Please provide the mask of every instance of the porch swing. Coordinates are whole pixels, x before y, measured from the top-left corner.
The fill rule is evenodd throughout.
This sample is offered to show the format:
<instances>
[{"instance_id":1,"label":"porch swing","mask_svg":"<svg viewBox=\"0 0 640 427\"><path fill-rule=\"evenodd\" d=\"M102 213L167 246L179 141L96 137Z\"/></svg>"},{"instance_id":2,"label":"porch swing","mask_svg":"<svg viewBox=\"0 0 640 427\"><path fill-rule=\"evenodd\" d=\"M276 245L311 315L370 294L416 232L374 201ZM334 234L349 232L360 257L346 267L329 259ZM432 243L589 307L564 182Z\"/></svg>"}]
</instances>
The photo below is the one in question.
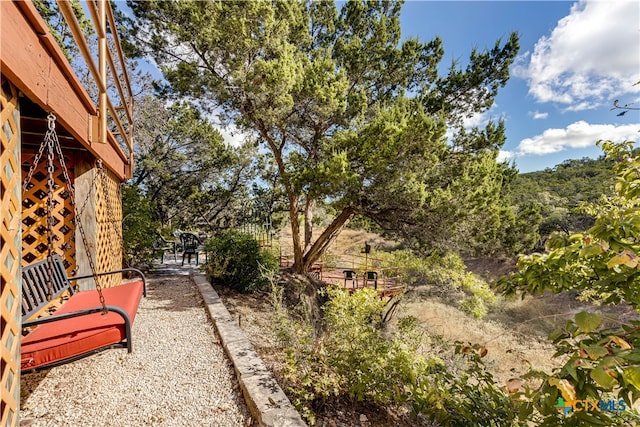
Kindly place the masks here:
<instances>
[{"instance_id":1,"label":"porch swing","mask_svg":"<svg viewBox=\"0 0 640 427\"><path fill-rule=\"evenodd\" d=\"M27 373L67 363L109 348L126 347L129 353L133 350L131 329L141 297L146 295L146 279L140 270L132 268L106 272L97 272L77 208L74 188L70 178L55 129L56 119L51 112L48 117L48 128L23 184L26 192L41 158L46 150L47 168L47 258L22 268L22 321L23 335L21 343L21 373ZM83 241L92 275L68 277L63 260L54 247L53 223L54 159L57 155L73 209L76 226ZM103 287L100 282L107 276L126 272L133 272L140 276L139 280L111 287ZM98 173L94 176L92 187L96 187L96 177L100 177L108 212L113 212L109 204L104 173L100 159L97 163ZM57 298L63 299L68 297L52 315L32 319L47 308ZM95 281L95 289L80 291L71 283L91 278ZM122 236L120 232L120 242L123 247ZM115 229L114 221L110 222Z\"/></svg>"}]
</instances>

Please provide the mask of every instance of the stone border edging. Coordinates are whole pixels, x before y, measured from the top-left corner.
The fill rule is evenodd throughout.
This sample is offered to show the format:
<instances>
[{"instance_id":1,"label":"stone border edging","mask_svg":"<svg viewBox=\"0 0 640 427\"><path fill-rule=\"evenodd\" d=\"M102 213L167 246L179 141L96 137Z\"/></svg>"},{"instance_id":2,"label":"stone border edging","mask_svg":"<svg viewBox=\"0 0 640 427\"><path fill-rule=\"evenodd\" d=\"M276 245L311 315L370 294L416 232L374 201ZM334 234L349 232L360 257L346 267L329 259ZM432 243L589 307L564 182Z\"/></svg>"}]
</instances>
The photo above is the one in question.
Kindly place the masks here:
<instances>
[{"instance_id":1,"label":"stone border edging","mask_svg":"<svg viewBox=\"0 0 640 427\"><path fill-rule=\"evenodd\" d=\"M191 271L190 278L197 286L206 306L209 315L219 335L223 346L234 367L246 402L251 413L261 426L270 427L302 427L307 425L303 420L261 359L234 319L230 315L217 293L209 283L204 275Z\"/></svg>"}]
</instances>

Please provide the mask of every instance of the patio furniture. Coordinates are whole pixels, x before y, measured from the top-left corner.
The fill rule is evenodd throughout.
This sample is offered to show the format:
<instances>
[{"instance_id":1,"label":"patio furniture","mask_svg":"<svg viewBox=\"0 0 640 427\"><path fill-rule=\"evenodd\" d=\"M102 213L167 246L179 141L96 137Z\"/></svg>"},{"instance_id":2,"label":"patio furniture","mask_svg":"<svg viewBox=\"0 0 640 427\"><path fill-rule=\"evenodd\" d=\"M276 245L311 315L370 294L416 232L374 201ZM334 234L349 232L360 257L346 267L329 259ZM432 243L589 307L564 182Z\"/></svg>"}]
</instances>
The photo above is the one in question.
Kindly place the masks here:
<instances>
[{"instance_id":1,"label":"patio furniture","mask_svg":"<svg viewBox=\"0 0 640 427\"><path fill-rule=\"evenodd\" d=\"M30 331L21 339L21 372L27 372L48 368L72 361L109 348L127 347L129 354L132 350L132 334L131 329L141 297L146 295L146 281L143 273L139 270L130 268L86 276L68 277L62 259L57 253L51 257L51 263L45 259L22 269L22 328ZM124 272L133 272L140 276L140 280L106 288L77 292L71 282L79 279L116 274ZM69 299L51 315L32 319L48 307L52 301L66 293Z\"/></svg>"},{"instance_id":2,"label":"patio furniture","mask_svg":"<svg viewBox=\"0 0 640 427\"><path fill-rule=\"evenodd\" d=\"M347 285L347 281L351 281L352 288L354 288L358 287L357 277L357 273L355 271L351 270L343 270L344 280L344 284L345 288Z\"/></svg>"},{"instance_id":3,"label":"patio furniture","mask_svg":"<svg viewBox=\"0 0 640 427\"><path fill-rule=\"evenodd\" d=\"M159 254L161 258L161 263L164 264L164 256L166 252L172 252L174 256L174 259L177 263L177 248L178 244L174 241L170 241L166 239L161 235L157 233L155 242L154 243L154 252Z\"/></svg>"},{"instance_id":4,"label":"patio furniture","mask_svg":"<svg viewBox=\"0 0 640 427\"><path fill-rule=\"evenodd\" d=\"M378 273L375 271L367 271L365 274L364 282L364 286L366 287L368 282L372 281L374 285L374 289L377 289L378 281Z\"/></svg>"},{"instance_id":5,"label":"patio furniture","mask_svg":"<svg viewBox=\"0 0 640 427\"><path fill-rule=\"evenodd\" d=\"M199 255L202 250L201 242L197 235L190 233L183 233L179 235L182 248L182 265L184 265L185 257L187 257L189 265L191 262L191 256L194 255L196 263L196 265L199 265Z\"/></svg>"}]
</instances>

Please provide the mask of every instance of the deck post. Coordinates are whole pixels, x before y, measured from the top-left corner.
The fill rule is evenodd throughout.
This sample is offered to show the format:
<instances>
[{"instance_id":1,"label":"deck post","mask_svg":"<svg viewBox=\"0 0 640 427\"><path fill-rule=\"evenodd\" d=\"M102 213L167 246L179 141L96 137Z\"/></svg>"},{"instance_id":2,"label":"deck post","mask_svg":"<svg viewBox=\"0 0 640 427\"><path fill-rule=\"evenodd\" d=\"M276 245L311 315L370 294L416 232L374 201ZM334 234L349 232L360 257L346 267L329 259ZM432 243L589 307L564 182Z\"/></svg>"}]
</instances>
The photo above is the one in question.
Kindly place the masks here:
<instances>
[{"instance_id":1,"label":"deck post","mask_svg":"<svg viewBox=\"0 0 640 427\"><path fill-rule=\"evenodd\" d=\"M96 164L95 159L91 156L82 157L77 157L75 186L77 214L76 231L76 261L78 268L77 275L87 276L106 271L118 270L122 268L122 202L119 191L120 182L117 176L106 168L101 171ZM121 283L121 274L98 278L101 287L109 287ZM83 279L79 285L81 290L95 289L95 279ZM81 221L85 242L82 233L78 226L78 221Z\"/></svg>"},{"instance_id":2,"label":"deck post","mask_svg":"<svg viewBox=\"0 0 640 427\"><path fill-rule=\"evenodd\" d=\"M99 112L99 124L100 128L99 135L99 139L100 143L107 144L107 94L106 90L107 80L107 50L106 27L106 13L105 4L106 0L98 0L98 22L95 24L99 27L97 32L98 36L98 67L102 84L99 90L98 110Z\"/></svg>"},{"instance_id":3,"label":"deck post","mask_svg":"<svg viewBox=\"0 0 640 427\"><path fill-rule=\"evenodd\" d=\"M96 205L97 201L95 183L97 180L97 169L94 167L92 158L87 159L78 157L75 170L76 174L75 183L76 207L77 211L75 236L77 275L82 276L91 275L92 271L89 259L94 260L94 266L97 255L97 242ZM80 280L78 283L80 290L87 290L95 288L95 282L93 278ZM84 243L82 234L77 225L78 221L81 222L84 233Z\"/></svg>"}]
</instances>

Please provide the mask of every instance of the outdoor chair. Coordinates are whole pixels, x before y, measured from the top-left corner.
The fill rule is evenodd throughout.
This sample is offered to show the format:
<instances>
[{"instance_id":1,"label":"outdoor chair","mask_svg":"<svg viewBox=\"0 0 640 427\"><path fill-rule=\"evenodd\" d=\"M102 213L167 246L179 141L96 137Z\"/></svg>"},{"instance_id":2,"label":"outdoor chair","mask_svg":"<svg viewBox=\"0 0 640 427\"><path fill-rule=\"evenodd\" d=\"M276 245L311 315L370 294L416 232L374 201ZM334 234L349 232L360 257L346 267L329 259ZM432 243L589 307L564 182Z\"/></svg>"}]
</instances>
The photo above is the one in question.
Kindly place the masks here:
<instances>
[{"instance_id":1,"label":"outdoor chair","mask_svg":"<svg viewBox=\"0 0 640 427\"><path fill-rule=\"evenodd\" d=\"M343 271L344 279L344 285L346 289L348 279L350 282L351 280L352 288L354 288L358 287L357 277L357 273L355 271L351 270L345 270Z\"/></svg>"},{"instance_id":2,"label":"outdoor chair","mask_svg":"<svg viewBox=\"0 0 640 427\"><path fill-rule=\"evenodd\" d=\"M373 282L374 288L375 289L377 289L378 281L378 273L375 271L368 271L365 273L364 284L365 288L369 282Z\"/></svg>"},{"instance_id":3,"label":"outdoor chair","mask_svg":"<svg viewBox=\"0 0 640 427\"><path fill-rule=\"evenodd\" d=\"M154 243L154 250L157 254L159 252L161 259L161 263L164 264L164 256L167 251L172 252L174 256L174 259L177 263L177 242L168 240L158 233L156 235L156 239Z\"/></svg>"},{"instance_id":4,"label":"outdoor chair","mask_svg":"<svg viewBox=\"0 0 640 427\"><path fill-rule=\"evenodd\" d=\"M196 263L196 265L199 265L199 254L202 250L201 246L201 242L197 235L190 233L183 233L179 235L182 248L182 265L184 265L185 257L187 257L189 265L191 262L191 256L194 255Z\"/></svg>"}]
</instances>

